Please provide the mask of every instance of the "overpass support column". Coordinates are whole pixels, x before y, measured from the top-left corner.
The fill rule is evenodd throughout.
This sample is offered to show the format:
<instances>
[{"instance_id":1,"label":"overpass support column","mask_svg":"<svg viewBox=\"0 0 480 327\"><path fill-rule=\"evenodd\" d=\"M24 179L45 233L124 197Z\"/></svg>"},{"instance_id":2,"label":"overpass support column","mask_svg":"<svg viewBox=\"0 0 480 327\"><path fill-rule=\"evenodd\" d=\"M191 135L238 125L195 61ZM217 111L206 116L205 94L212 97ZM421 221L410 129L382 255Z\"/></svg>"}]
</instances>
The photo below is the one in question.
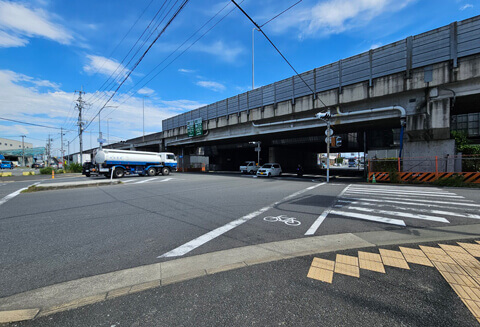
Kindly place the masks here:
<instances>
[{"instance_id":1,"label":"overpass support column","mask_svg":"<svg viewBox=\"0 0 480 327\"><path fill-rule=\"evenodd\" d=\"M455 155L455 143L450 136L450 109L451 103L450 99L444 99L440 100L431 100L427 102L426 107L422 108L412 115L407 115L407 124L406 133L408 137L408 141L404 145L405 149L403 157L418 157L451 155Z\"/></svg>"}]
</instances>

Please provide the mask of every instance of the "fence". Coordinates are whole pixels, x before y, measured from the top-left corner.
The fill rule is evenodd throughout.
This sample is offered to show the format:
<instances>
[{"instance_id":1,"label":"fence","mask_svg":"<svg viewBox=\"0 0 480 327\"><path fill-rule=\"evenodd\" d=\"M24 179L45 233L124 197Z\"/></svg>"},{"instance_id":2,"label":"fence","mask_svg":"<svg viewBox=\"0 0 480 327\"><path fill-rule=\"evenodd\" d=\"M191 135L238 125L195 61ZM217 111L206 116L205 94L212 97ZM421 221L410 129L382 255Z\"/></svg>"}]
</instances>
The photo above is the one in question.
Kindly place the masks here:
<instances>
[{"instance_id":1,"label":"fence","mask_svg":"<svg viewBox=\"0 0 480 327\"><path fill-rule=\"evenodd\" d=\"M454 178L462 179L464 183L475 183L480 184L480 155L462 155L450 156L402 158L372 159L368 160L368 180L372 182L375 177L375 181L384 182L415 182L424 183L433 182L438 180Z\"/></svg>"}]
</instances>

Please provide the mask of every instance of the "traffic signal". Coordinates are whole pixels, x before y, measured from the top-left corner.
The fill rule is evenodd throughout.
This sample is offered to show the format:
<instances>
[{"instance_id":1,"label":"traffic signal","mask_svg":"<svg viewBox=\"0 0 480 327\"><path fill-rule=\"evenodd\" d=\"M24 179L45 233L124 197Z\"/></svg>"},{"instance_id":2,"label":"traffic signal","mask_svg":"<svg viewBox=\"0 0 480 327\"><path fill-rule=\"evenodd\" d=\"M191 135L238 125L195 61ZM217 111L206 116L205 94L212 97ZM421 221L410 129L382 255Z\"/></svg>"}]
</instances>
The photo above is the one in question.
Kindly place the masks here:
<instances>
[{"instance_id":1,"label":"traffic signal","mask_svg":"<svg viewBox=\"0 0 480 327\"><path fill-rule=\"evenodd\" d=\"M331 139L331 144L330 142L331 147L336 148L341 147L342 145L342 138L339 136L333 136L329 139Z\"/></svg>"},{"instance_id":2,"label":"traffic signal","mask_svg":"<svg viewBox=\"0 0 480 327\"><path fill-rule=\"evenodd\" d=\"M327 112L321 113L323 112L318 113L315 115L318 119L327 120L332 117L331 116L331 115L329 111Z\"/></svg>"}]
</instances>

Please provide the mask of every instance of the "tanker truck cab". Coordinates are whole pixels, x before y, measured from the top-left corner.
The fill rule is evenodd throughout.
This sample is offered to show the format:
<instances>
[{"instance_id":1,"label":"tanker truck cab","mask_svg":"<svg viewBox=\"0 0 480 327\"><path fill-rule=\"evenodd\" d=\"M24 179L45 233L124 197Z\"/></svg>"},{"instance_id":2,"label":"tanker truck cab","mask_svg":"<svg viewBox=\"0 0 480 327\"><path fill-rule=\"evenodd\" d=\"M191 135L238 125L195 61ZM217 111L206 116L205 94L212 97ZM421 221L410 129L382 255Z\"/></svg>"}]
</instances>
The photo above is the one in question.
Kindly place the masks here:
<instances>
[{"instance_id":1,"label":"tanker truck cab","mask_svg":"<svg viewBox=\"0 0 480 327\"><path fill-rule=\"evenodd\" d=\"M177 162L173 153L167 152L156 153L152 152L132 151L108 149L104 149L97 152L95 158L100 174L104 175L108 178L112 175L116 178L120 178L126 175L137 174L143 176L168 175L172 171L176 170Z\"/></svg>"}]
</instances>

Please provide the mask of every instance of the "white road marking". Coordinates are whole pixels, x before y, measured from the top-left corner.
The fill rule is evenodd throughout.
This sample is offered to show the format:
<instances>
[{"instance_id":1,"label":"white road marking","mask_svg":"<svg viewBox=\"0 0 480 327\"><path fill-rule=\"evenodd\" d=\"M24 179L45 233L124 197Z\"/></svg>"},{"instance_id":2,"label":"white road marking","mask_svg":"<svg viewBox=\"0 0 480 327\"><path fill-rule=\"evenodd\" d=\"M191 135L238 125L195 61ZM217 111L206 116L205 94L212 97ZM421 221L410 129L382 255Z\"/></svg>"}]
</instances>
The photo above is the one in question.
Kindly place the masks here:
<instances>
[{"instance_id":1,"label":"white road marking","mask_svg":"<svg viewBox=\"0 0 480 327\"><path fill-rule=\"evenodd\" d=\"M459 217L476 219L480 219L480 215L471 214L465 213L464 214L455 212L439 210L432 210L422 209L416 208L415 211L418 212L433 214L440 215L447 215ZM386 207L390 207L399 210L410 210L413 208L409 207L404 207L388 204L378 204L366 202L356 201L352 201L354 202L339 200L339 202L347 202L350 204L361 205L365 206ZM457 209L459 208L448 207L447 208Z\"/></svg>"},{"instance_id":2,"label":"white road marking","mask_svg":"<svg viewBox=\"0 0 480 327\"><path fill-rule=\"evenodd\" d=\"M137 181L137 179L129 179L125 180L122 180L123 183L127 183Z\"/></svg>"},{"instance_id":3,"label":"white road marking","mask_svg":"<svg viewBox=\"0 0 480 327\"><path fill-rule=\"evenodd\" d=\"M420 194L405 193L397 192L394 194L386 194L389 195L394 195L400 197L420 197L418 196L427 197L436 197L453 198L460 199L464 198L463 196L455 195L444 195L426 194L418 193ZM381 195L385 195L385 192L379 191L372 191L364 190L354 191L348 190L348 192L346 193L353 194L360 194Z\"/></svg>"},{"instance_id":4,"label":"white road marking","mask_svg":"<svg viewBox=\"0 0 480 327\"><path fill-rule=\"evenodd\" d=\"M423 192L419 190L406 190L408 189L400 190L385 189L371 188L367 188L351 187L353 188L349 188L349 190L354 191L365 191L378 192L385 193L385 191L391 191L395 193L396 194L406 194L410 193L417 194L427 194L446 195L456 195L455 193L449 192L431 191L433 192Z\"/></svg>"},{"instance_id":5,"label":"white road marking","mask_svg":"<svg viewBox=\"0 0 480 327\"><path fill-rule=\"evenodd\" d=\"M478 207L480 208L480 205L476 204L457 202L437 201L428 199L424 200L414 199L409 198L399 199L403 201L398 201L398 198L386 197L382 197L378 199L364 198L354 198L346 197L346 199L354 200L358 200L374 202L380 202L397 203L401 204L424 205L432 205L432 203L437 204L449 204L461 206Z\"/></svg>"},{"instance_id":6,"label":"white road marking","mask_svg":"<svg viewBox=\"0 0 480 327\"><path fill-rule=\"evenodd\" d=\"M318 229L328 215L332 209L332 206L324 210L324 211L315 221L307 231L305 234L306 235L313 235ZM348 189L352 184L350 184L342 190L338 197L342 197L343 195ZM334 207L337 207L337 205L334 205Z\"/></svg>"},{"instance_id":7,"label":"white road marking","mask_svg":"<svg viewBox=\"0 0 480 327\"><path fill-rule=\"evenodd\" d=\"M248 214L223 226L219 227L188 242L156 258L174 257L177 256L181 256L212 240L221 235L250 220L262 214L280 203L290 199L303 193L325 184L326 183L321 183L305 189L294 193L270 205Z\"/></svg>"},{"instance_id":8,"label":"white road marking","mask_svg":"<svg viewBox=\"0 0 480 327\"><path fill-rule=\"evenodd\" d=\"M145 180L139 181L133 184L135 184L144 183L158 179L158 177L154 177L154 178L147 179Z\"/></svg>"},{"instance_id":9,"label":"white road marking","mask_svg":"<svg viewBox=\"0 0 480 327\"><path fill-rule=\"evenodd\" d=\"M165 179L158 181L161 182L165 182L175 179L173 178L165 178Z\"/></svg>"},{"instance_id":10,"label":"white road marking","mask_svg":"<svg viewBox=\"0 0 480 327\"><path fill-rule=\"evenodd\" d=\"M414 214L401 212L386 210L372 209L368 208L356 207L349 206L348 209L359 211L367 212L377 214L383 214L400 217L407 218L434 221L446 223L450 223L447 219L439 217L427 215L418 214Z\"/></svg>"},{"instance_id":11,"label":"white road marking","mask_svg":"<svg viewBox=\"0 0 480 327\"><path fill-rule=\"evenodd\" d=\"M0 200L0 205L2 205L13 198L19 195L22 191L27 189L31 186L40 184L40 182L38 182L18 190L6 196Z\"/></svg>"},{"instance_id":12,"label":"white road marking","mask_svg":"<svg viewBox=\"0 0 480 327\"><path fill-rule=\"evenodd\" d=\"M401 226L406 226L405 222L402 220L393 219L384 217L375 216L356 213L342 211L340 210L331 210L330 213L333 214L349 217L351 217L359 219L372 221L390 224Z\"/></svg>"}]
</instances>

